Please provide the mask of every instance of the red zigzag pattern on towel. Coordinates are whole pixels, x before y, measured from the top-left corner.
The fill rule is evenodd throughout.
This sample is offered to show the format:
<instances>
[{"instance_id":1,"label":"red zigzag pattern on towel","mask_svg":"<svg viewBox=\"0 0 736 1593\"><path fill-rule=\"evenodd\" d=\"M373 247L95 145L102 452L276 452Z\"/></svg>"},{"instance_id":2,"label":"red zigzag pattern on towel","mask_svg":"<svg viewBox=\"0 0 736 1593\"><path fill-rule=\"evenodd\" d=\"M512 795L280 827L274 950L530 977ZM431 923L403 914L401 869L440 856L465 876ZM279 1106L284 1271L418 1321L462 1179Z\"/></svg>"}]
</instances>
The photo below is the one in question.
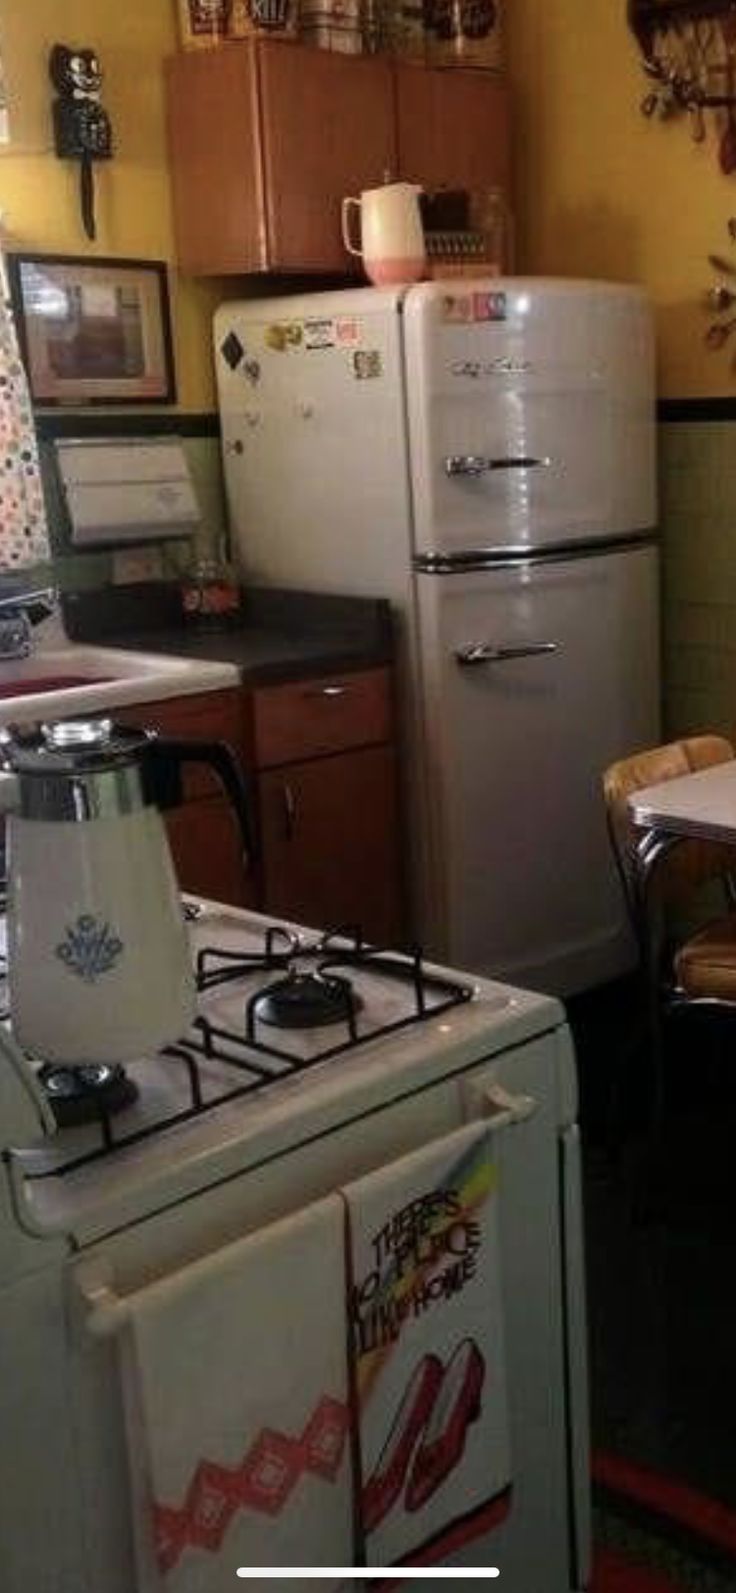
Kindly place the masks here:
<instances>
[{"instance_id":1,"label":"red zigzag pattern on towel","mask_svg":"<svg viewBox=\"0 0 736 1593\"><path fill-rule=\"evenodd\" d=\"M230 1468L205 1459L198 1463L181 1509L153 1501L156 1558L162 1574L173 1570L187 1545L217 1554L233 1516L243 1508L274 1517L282 1512L299 1480L307 1472L333 1484L340 1467L350 1423L349 1406L326 1395L319 1402L300 1437L293 1437L265 1427L248 1449L241 1464Z\"/></svg>"}]
</instances>

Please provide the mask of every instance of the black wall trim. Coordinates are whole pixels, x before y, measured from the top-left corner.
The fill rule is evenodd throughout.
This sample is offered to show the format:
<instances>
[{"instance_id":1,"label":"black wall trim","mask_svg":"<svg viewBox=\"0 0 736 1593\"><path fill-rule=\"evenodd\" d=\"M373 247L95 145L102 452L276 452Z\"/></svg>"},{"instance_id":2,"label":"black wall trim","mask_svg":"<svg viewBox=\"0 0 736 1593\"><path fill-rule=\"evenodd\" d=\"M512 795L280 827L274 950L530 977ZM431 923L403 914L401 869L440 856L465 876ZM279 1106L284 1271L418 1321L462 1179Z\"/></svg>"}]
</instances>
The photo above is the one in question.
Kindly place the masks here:
<instances>
[{"instance_id":1,"label":"black wall trim","mask_svg":"<svg viewBox=\"0 0 736 1593\"><path fill-rule=\"evenodd\" d=\"M732 397L717 397L670 399L659 399L657 407L657 417L660 422L674 423L685 422L695 423L736 421L736 396Z\"/></svg>"},{"instance_id":2,"label":"black wall trim","mask_svg":"<svg viewBox=\"0 0 736 1593\"><path fill-rule=\"evenodd\" d=\"M215 413L179 413L170 411L164 414L144 412L134 414L114 412L100 415L99 411L37 412L34 417L38 436L45 441L58 438L179 435L186 437L219 437L220 431L219 416Z\"/></svg>"}]
</instances>

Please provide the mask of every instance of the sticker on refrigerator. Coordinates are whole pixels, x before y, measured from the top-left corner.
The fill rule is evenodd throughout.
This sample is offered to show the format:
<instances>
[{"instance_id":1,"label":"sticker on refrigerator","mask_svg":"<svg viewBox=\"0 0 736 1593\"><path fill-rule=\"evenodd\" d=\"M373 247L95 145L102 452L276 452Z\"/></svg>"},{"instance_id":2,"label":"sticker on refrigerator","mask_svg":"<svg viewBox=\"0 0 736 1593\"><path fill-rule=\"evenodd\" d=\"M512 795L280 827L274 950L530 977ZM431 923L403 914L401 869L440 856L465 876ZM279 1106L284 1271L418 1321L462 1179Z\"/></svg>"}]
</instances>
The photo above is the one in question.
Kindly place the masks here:
<instances>
[{"instance_id":1,"label":"sticker on refrigerator","mask_svg":"<svg viewBox=\"0 0 736 1593\"><path fill-rule=\"evenodd\" d=\"M245 353L243 345L235 332L231 330L220 345L220 352L231 371L236 370Z\"/></svg>"},{"instance_id":2,"label":"sticker on refrigerator","mask_svg":"<svg viewBox=\"0 0 736 1593\"><path fill-rule=\"evenodd\" d=\"M335 340L338 345L344 347L357 345L360 341L361 333L360 324L356 318L342 317L335 320Z\"/></svg>"},{"instance_id":3,"label":"sticker on refrigerator","mask_svg":"<svg viewBox=\"0 0 736 1593\"><path fill-rule=\"evenodd\" d=\"M334 347L335 341L335 320L331 319L312 319L304 321L304 347L308 350L320 350Z\"/></svg>"},{"instance_id":4,"label":"sticker on refrigerator","mask_svg":"<svg viewBox=\"0 0 736 1593\"><path fill-rule=\"evenodd\" d=\"M441 303L441 319L445 322L451 324L471 324L474 318L473 307L473 297L468 294L460 295L448 294L443 296Z\"/></svg>"},{"instance_id":5,"label":"sticker on refrigerator","mask_svg":"<svg viewBox=\"0 0 736 1593\"><path fill-rule=\"evenodd\" d=\"M290 348L298 347L302 344L303 330L301 322L279 322L268 325L264 333L266 346L273 351L280 352L286 352Z\"/></svg>"},{"instance_id":6,"label":"sticker on refrigerator","mask_svg":"<svg viewBox=\"0 0 736 1593\"><path fill-rule=\"evenodd\" d=\"M364 380L380 378L383 373L383 365L382 356L379 350L358 350L352 354L352 367L355 378L359 380Z\"/></svg>"},{"instance_id":7,"label":"sticker on refrigerator","mask_svg":"<svg viewBox=\"0 0 736 1593\"><path fill-rule=\"evenodd\" d=\"M496 291L494 292L481 292L473 294L473 321L478 322L495 322L507 320L507 296L505 292Z\"/></svg>"}]
</instances>

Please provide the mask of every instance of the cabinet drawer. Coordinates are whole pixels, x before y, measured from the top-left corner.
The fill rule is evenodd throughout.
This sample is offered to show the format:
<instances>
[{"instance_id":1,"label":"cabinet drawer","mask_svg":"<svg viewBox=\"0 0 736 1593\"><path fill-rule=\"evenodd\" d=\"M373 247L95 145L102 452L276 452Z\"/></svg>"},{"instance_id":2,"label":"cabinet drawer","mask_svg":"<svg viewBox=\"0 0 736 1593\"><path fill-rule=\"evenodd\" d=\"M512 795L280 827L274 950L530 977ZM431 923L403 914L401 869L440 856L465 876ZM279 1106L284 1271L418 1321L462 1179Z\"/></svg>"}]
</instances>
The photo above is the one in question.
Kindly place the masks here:
<instances>
[{"instance_id":1,"label":"cabinet drawer","mask_svg":"<svg viewBox=\"0 0 736 1593\"><path fill-rule=\"evenodd\" d=\"M121 723L157 730L163 737L188 740L223 741L237 754L241 752L243 737L243 715L241 694L233 689L130 705L115 711L115 720ZM222 789L215 775L204 765L194 765L185 768L183 780L184 795L189 799L208 794L221 793Z\"/></svg>"},{"instance_id":2,"label":"cabinet drawer","mask_svg":"<svg viewBox=\"0 0 736 1593\"><path fill-rule=\"evenodd\" d=\"M253 694L254 735L256 760L260 768L327 754L357 746L375 744L390 740L392 731L390 677L387 668L336 675L256 690Z\"/></svg>"}]
</instances>

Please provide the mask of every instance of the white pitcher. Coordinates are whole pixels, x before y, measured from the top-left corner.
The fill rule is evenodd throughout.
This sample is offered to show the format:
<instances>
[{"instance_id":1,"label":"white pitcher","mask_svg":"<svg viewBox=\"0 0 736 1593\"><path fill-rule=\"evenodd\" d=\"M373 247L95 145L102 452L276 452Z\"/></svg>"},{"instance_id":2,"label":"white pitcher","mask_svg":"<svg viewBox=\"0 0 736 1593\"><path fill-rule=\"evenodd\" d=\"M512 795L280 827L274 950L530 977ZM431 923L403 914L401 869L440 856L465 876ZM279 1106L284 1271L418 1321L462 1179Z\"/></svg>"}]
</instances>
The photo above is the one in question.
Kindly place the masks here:
<instances>
[{"instance_id":1,"label":"white pitcher","mask_svg":"<svg viewBox=\"0 0 736 1593\"><path fill-rule=\"evenodd\" d=\"M402 284L419 280L424 276L426 266L425 245L418 200L422 188L412 183L398 182L362 192L361 198L346 197L342 203L342 234L345 247L349 253L362 259L366 276L376 285ZM350 235L351 206L360 212L361 246L355 246Z\"/></svg>"}]
</instances>

